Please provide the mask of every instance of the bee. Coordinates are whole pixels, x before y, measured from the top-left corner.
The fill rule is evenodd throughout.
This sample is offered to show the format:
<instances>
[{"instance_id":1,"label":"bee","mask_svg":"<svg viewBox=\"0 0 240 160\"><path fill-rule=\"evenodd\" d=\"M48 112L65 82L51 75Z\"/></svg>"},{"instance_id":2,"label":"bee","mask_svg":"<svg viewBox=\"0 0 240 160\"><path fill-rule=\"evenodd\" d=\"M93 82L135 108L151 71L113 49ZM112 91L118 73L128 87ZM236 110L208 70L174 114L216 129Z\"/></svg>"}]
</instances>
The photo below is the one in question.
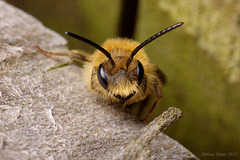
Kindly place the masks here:
<instances>
[{"instance_id":1,"label":"bee","mask_svg":"<svg viewBox=\"0 0 240 160\"><path fill-rule=\"evenodd\" d=\"M69 57L73 60L84 62L83 67L83 76L86 82L93 91L97 93L105 101L111 104L121 103L123 111L127 105L142 101L155 92L155 100L145 117L145 118L140 121L146 121L154 110L162 96L162 87L166 80L163 72L150 62L148 56L142 48L154 40L168 32L181 26L184 22L180 22L165 29L159 32L147 39L143 42L139 43L131 39L123 38L107 39L101 46L83 37L70 32L65 32L65 34L88 44L97 49L93 54L89 54L84 51L78 50L72 50L65 52L53 52L44 50L37 46L36 47L43 53L55 56L65 56Z\"/></svg>"}]
</instances>

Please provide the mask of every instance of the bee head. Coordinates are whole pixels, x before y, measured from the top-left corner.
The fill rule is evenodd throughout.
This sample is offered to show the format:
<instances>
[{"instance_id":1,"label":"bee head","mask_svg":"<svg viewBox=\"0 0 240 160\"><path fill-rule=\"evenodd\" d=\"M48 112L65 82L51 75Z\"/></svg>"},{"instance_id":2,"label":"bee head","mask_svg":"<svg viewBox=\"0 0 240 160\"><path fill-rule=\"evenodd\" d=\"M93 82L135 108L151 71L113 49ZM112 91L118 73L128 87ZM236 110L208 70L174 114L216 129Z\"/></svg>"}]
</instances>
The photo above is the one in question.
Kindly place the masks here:
<instances>
[{"instance_id":1,"label":"bee head","mask_svg":"<svg viewBox=\"0 0 240 160\"><path fill-rule=\"evenodd\" d=\"M114 62L114 67L109 60L106 61L100 64L97 70L97 77L98 81L103 88L109 92L115 97L119 99L121 101L125 101L129 99L137 92L139 87L142 83L144 78L144 69L142 63L138 60L134 59L131 64L127 67L127 62L129 57L125 56L119 56L113 58Z\"/></svg>"}]
</instances>

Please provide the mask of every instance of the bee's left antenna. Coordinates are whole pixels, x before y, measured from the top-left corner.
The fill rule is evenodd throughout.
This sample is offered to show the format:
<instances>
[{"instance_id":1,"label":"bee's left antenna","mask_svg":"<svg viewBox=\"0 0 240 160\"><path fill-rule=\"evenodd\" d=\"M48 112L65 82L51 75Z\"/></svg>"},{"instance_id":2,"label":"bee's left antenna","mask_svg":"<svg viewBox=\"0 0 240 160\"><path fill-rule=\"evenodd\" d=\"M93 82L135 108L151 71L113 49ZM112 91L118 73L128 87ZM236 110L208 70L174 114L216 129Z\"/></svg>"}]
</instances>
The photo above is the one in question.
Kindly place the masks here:
<instances>
[{"instance_id":1,"label":"bee's left antenna","mask_svg":"<svg viewBox=\"0 0 240 160\"><path fill-rule=\"evenodd\" d=\"M70 32L65 32L65 34L74 38L82 41L94 47L100 51L104 54L106 55L106 56L110 61L113 66L115 65L115 63L112 58L110 53L102 47L94 42L91 41L83 37Z\"/></svg>"},{"instance_id":2,"label":"bee's left antenna","mask_svg":"<svg viewBox=\"0 0 240 160\"><path fill-rule=\"evenodd\" d=\"M183 22L179 22L181 23L178 23L167 28L157 33L146 40L136 47L132 52L129 58L128 57L127 66L128 67L132 61L133 57L138 51L151 42L157 38L174 29L181 26L182 24L183 26Z\"/></svg>"}]
</instances>

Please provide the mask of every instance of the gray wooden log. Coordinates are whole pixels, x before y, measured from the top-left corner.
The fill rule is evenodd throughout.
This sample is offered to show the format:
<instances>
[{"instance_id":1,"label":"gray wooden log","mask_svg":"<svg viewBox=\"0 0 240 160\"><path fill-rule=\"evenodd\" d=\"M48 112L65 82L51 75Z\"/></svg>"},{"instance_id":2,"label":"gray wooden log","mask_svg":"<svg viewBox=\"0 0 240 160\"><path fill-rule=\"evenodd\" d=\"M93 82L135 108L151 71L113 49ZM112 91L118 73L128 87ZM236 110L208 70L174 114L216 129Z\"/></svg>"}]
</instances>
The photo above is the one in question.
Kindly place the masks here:
<instances>
[{"instance_id":1,"label":"gray wooden log","mask_svg":"<svg viewBox=\"0 0 240 160\"><path fill-rule=\"evenodd\" d=\"M73 65L49 71L45 71L51 67L58 65L68 61L68 59L60 58L54 58L38 53L33 46L38 45L48 49L56 49L60 50L65 49L67 44L66 40L56 33L46 28L35 18L12 6L3 1L0 1L0 159L114 159L183 159L187 158L198 159L196 156L176 141L164 134L159 132L181 116L182 112L175 108L171 108L148 125L137 123L132 115L121 111L118 107L104 104L100 102L97 98L87 87L81 78L81 68Z\"/></svg>"}]
</instances>

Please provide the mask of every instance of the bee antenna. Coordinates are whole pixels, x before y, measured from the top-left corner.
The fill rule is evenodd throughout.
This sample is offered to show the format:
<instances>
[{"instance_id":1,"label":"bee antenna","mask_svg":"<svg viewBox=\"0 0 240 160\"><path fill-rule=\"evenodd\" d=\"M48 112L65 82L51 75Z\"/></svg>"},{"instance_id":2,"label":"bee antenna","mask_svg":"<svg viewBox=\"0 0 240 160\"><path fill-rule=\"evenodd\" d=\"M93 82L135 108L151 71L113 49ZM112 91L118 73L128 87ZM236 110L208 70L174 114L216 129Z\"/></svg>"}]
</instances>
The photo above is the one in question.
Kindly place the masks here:
<instances>
[{"instance_id":1,"label":"bee antenna","mask_svg":"<svg viewBox=\"0 0 240 160\"><path fill-rule=\"evenodd\" d=\"M177 28L178 27L179 27L185 23L181 22L179 23L178 23L167 28L157 33L146 40L136 47L132 52L129 58L128 57L127 66L128 67L132 61L134 54L135 56L137 52L145 46L157 38L172 30Z\"/></svg>"},{"instance_id":2,"label":"bee antenna","mask_svg":"<svg viewBox=\"0 0 240 160\"><path fill-rule=\"evenodd\" d=\"M70 32L65 32L65 34L79 40L84 42L94 47L100 51L104 54L106 55L106 56L110 61L113 66L115 65L115 64L112 58L110 53L102 47L94 42L91 41L83 37Z\"/></svg>"}]
</instances>

